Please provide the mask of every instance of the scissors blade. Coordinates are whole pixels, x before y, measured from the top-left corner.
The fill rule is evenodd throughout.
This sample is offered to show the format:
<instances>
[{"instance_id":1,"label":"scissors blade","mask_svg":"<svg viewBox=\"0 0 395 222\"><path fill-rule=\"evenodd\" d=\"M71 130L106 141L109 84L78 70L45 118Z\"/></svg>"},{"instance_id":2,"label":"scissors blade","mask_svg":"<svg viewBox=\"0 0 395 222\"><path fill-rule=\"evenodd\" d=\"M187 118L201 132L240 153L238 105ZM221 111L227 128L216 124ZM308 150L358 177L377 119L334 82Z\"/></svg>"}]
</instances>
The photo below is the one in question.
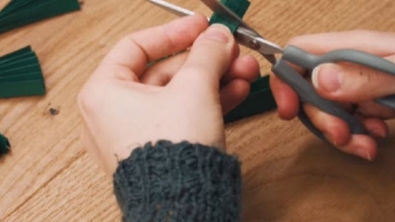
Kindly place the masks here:
<instances>
[{"instance_id":1,"label":"scissors blade","mask_svg":"<svg viewBox=\"0 0 395 222\"><path fill-rule=\"evenodd\" d=\"M273 54L282 53L283 49L279 46L265 39L258 34L254 29L248 28L247 24L241 20L240 20L244 25L238 27L234 34L236 39L238 43L244 46L257 51L262 55L270 62L273 64L276 62L276 59ZM169 12L179 16L187 16L194 15L194 12L173 4L162 0L147 0L150 2ZM222 6L226 9L227 10L226 6ZM234 16L238 19L237 15ZM223 15L227 16L226 14ZM232 13L232 12L228 9Z\"/></svg>"},{"instance_id":2,"label":"scissors blade","mask_svg":"<svg viewBox=\"0 0 395 222\"><path fill-rule=\"evenodd\" d=\"M147 0L150 2L171 13L181 17L182 16L188 16L196 14L194 12L187 9L183 8L171 3L167 2L163 0Z\"/></svg>"}]
</instances>

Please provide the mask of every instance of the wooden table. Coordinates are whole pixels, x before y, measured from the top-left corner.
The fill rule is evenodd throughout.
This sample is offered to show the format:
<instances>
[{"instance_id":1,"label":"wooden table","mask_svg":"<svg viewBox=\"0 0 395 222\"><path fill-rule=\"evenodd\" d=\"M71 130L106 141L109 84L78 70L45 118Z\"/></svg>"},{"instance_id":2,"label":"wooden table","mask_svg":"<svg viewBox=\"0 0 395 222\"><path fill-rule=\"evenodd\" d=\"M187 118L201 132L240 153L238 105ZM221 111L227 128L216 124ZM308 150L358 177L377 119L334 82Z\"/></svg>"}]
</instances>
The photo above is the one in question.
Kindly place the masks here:
<instances>
[{"instance_id":1,"label":"wooden table","mask_svg":"<svg viewBox=\"0 0 395 222\"><path fill-rule=\"evenodd\" d=\"M19 98L0 101L0 131L8 136L13 146L12 154L0 159L0 221L119 221L120 214L113 195L111 182L85 152L79 141L81 120L76 105L76 94L103 57L118 40L128 33L172 20L174 16L142 0L120 0L114 1L86 0L81 11L41 22L0 35L0 54L5 54L30 44L37 53L44 69L48 94L44 97ZM230 124L227 128L229 150L238 154L243 162L244 184L244 212L243 221L253 222L264 221L348 221L371 222L395 221L395 171L391 172L395 167L395 134L382 143L377 161L371 163L343 154L319 141L302 127L297 120L289 122L279 120L275 111ZM301 34L356 29L371 29L385 31L394 31L395 0L374 1L368 0L334 0L330 1L308 0L283 0L279 1L251 0L252 5L245 17L246 21L266 37L283 46L291 37ZM172 1L209 16L209 10L197 0L178 0ZM268 72L268 64L261 58L263 74ZM57 115L50 114L49 108L60 110ZM5 5L9 0L0 0L0 6ZM243 53L251 53L244 49Z\"/></svg>"}]
</instances>

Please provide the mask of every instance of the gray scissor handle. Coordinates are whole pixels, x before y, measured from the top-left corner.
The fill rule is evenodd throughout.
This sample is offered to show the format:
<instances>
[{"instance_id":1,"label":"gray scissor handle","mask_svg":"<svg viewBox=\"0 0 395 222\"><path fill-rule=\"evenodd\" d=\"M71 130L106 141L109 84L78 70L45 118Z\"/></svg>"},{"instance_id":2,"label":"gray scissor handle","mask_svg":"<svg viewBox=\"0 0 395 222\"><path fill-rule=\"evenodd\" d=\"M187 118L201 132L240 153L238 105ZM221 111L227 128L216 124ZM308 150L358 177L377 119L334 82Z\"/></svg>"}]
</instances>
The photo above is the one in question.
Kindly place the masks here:
<instances>
[{"instance_id":1,"label":"gray scissor handle","mask_svg":"<svg viewBox=\"0 0 395 222\"><path fill-rule=\"evenodd\" d=\"M357 118L350 114L336 103L332 101L323 98L315 91L314 87L283 59L279 59L275 65L272 68L273 73L281 79L296 91L300 99L302 104L306 103L316 107L322 111L337 117L341 119L347 123L350 128L350 132L353 134L362 134L366 135L369 133ZM304 111L303 107L301 107L298 116L302 123L312 132L320 138L326 140L322 132L314 126Z\"/></svg>"},{"instance_id":2,"label":"gray scissor handle","mask_svg":"<svg viewBox=\"0 0 395 222\"><path fill-rule=\"evenodd\" d=\"M360 51L351 49L341 49L335 50L323 55L314 55L307 52L297 47L293 46L289 46L284 49L283 59L308 70L308 71L312 71L315 67L321 64L325 63L348 62L365 66L375 70L377 70L387 74L395 76L395 64L387 60L375 55ZM389 95L389 96L382 98L376 100L376 102L382 105L395 109L395 95Z\"/></svg>"}]
</instances>

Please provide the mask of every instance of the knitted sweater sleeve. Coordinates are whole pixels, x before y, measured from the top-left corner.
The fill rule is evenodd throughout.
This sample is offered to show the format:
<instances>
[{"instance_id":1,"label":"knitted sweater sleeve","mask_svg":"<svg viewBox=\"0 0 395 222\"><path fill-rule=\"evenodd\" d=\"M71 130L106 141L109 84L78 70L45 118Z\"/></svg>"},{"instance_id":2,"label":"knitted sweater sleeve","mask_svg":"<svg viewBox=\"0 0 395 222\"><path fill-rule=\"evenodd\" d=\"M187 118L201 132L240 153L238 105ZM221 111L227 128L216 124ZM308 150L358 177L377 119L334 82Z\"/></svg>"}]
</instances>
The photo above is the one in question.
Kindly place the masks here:
<instances>
[{"instance_id":1,"label":"knitted sweater sleeve","mask_svg":"<svg viewBox=\"0 0 395 222\"><path fill-rule=\"evenodd\" d=\"M134 150L130 157L120 162L114 176L114 192L122 213L122 219L126 222L154 222L158 221L169 222L192 221L198 222L202 221L209 222L235 222L240 220L241 174L240 164L237 158L227 154L213 147L185 142L177 143L172 143L168 141L160 141L155 144L149 143Z\"/></svg>"}]
</instances>

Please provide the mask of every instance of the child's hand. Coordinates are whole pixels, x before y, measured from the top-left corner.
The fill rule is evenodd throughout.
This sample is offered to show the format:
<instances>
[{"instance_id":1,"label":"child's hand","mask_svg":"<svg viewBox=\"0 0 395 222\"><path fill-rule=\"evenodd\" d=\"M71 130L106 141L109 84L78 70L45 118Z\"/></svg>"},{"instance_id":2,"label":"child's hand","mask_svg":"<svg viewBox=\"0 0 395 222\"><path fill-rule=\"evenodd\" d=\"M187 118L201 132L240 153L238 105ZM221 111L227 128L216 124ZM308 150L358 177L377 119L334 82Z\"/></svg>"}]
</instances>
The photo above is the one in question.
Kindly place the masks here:
<instances>
[{"instance_id":1,"label":"child's hand","mask_svg":"<svg viewBox=\"0 0 395 222\"><path fill-rule=\"evenodd\" d=\"M384 120L395 117L395 111L379 105L373 102L374 99L389 95L395 94L395 77L360 66L347 64L343 64L326 64L316 68L312 75L312 81L317 91L325 98L336 101L340 103L360 117L367 129L371 132L372 136L351 136L347 125L339 119L310 106L305 107L306 112L312 120L315 125L326 134L327 138L342 151L359 156L366 159L371 160L375 158L377 150L377 146L375 138L388 136L388 127ZM322 54L335 49L346 48L361 50L381 56L391 61L395 62L395 34L364 31L349 31L351 32L330 33L302 36L296 38L289 42L291 45L295 45L315 54ZM274 93L279 109L280 116L284 119L291 119L296 116L299 108L299 103L297 95L291 88L274 75L272 75L271 82L271 87Z\"/></svg>"},{"instance_id":2,"label":"child's hand","mask_svg":"<svg viewBox=\"0 0 395 222\"><path fill-rule=\"evenodd\" d=\"M119 42L103 61L80 92L78 101L84 122L83 138L86 147L91 154L96 157L110 175L115 171L118 161L128 157L133 149L147 142L154 142L163 139L179 142L185 140L225 148L224 135L223 114L234 108L248 95L250 82L257 78L259 71L259 66L257 61L251 57L238 57L239 49L232 35L225 26L215 26L208 29L208 22L205 17L197 15L179 19L168 24L134 33ZM148 63L188 48L193 44L191 50L147 68Z\"/></svg>"}]
</instances>

